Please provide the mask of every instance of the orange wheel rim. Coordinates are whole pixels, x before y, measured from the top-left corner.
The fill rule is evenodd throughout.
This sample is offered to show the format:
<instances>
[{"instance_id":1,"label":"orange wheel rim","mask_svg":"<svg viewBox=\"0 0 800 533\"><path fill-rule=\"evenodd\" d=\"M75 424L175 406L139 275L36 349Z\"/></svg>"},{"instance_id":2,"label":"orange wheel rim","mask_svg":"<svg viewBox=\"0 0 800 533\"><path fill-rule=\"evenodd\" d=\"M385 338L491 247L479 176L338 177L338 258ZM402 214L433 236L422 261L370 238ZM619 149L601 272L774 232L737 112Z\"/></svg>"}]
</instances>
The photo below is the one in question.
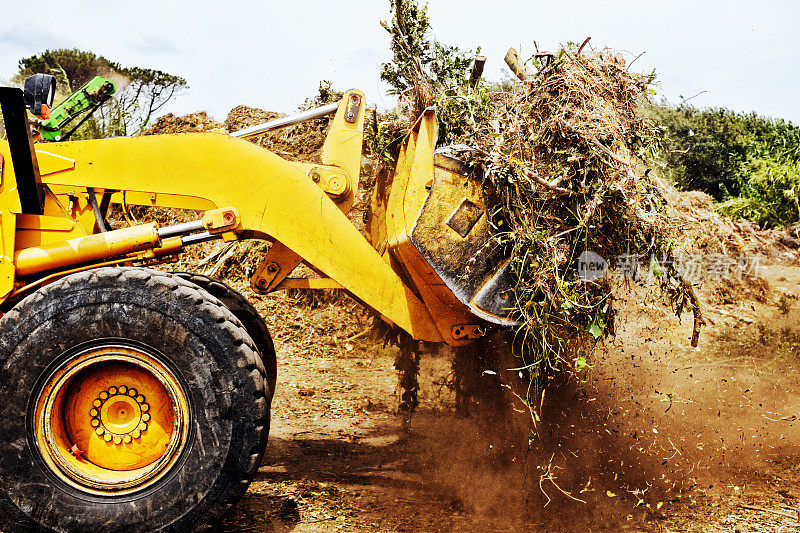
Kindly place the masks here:
<instances>
[{"instance_id":1,"label":"orange wheel rim","mask_svg":"<svg viewBox=\"0 0 800 533\"><path fill-rule=\"evenodd\" d=\"M37 399L35 415L35 435L38 448L50 469L66 483L87 492L98 494L134 492L151 485L163 477L175 463L186 445L189 427L189 408L183 388L170 370L155 356L136 347L111 344L88 349L75 355L50 375Z\"/></svg>"}]
</instances>

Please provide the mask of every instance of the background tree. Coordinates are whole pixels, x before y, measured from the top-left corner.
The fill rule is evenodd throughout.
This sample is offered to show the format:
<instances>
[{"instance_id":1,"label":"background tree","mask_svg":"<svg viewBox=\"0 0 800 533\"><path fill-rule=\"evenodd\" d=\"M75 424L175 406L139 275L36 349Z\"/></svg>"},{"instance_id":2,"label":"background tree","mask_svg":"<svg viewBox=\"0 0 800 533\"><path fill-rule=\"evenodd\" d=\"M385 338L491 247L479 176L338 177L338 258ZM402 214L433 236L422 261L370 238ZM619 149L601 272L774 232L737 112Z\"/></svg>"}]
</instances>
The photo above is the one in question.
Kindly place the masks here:
<instances>
[{"instance_id":1,"label":"background tree","mask_svg":"<svg viewBox=\"0 0 800 533\"><path fill-rule=\"evenodd\" d=\"M413 124L426 107L436 105L439 130L438 145L447 144L469 129L474 130L477 124L487 120L490 107L487 94L482 88L480 82L475 88L468 85L473 60L480 50L464 51L436 40L432 34L427 12L427 5L421 5L415 0L389 0L392 16L391 23L380 22L391 36L390 46L393 56L392 61L381 65L381 79L390 85L389 93L400 95L398 109ZM402 137L402 132L396 132L400 135L382 136L393 139L384 148L380 140L374 143L375 151L381 154L380 158L391 165L396 154L388 148L396 147L395 141Z\"/></svg>"},{"instance_id":2,"label":"background tree","mask_svg":"<svg viewBox=\"0 0 800 533\"><path fill-rule=\"evenodd\" d=\"M35 73L49 73L55 75L60 87L59 96L64 98L98 75L112 79L117 85L117 92L114 97L101 107L89 121L77 132L74 138L97 138L115 136L136 135L148 127L157 112L186 86L186 79L159 70L139 67L125 67L96 53L75 49L45 50L47 51L18 61L19 71L15 78L18 82Z\"/></svg>"},{"instance_id":3,"label":"background tree","mask_svg":"<svg viewBox=\"0 0 800 533\"><path fill-rule=\"evenodd\" d=\"M391 35L390 47L393 55L393 61L381 65L381 79L391 86L389 93L401 94L422 82L428 82L440 90L453 89L465 84L469 77L471 63L476 52L463 52L457 47L444 44L434 39L430 34L430 24L427 12L427 5L420 6L415 0L390 0L390 9L392 13L391 25L382 21L382 25Z\"/></svg>"},{"instance_id":4,"label":"background tree","mask_svg":"<svg viewBox=\"0 0 800 533\"><path fill-rule=\"evenodd\" d=\"M765 227L786 226L800 221L800 129L789 122L759 116L754 113L738 113L721 108L701 110L682 102L677 108L663 104L652 107L653 118L663 131L663 158L669 174L680 188L691 190L701 190L711 195L718 201L721 212L734 218L750 219Z\"/></svg>"}]
</instances>

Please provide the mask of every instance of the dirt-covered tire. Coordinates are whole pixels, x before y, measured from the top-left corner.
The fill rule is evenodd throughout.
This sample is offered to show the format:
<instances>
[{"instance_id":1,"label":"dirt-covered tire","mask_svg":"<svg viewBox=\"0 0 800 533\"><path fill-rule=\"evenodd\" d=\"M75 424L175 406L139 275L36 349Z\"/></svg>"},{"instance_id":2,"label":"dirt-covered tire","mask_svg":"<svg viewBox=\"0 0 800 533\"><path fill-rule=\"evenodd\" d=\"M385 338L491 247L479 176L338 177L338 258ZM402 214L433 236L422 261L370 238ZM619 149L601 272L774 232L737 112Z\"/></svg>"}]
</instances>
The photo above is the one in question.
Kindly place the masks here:
<instances>
[{"instance_id":1,"label":"dirt-covered tire","mask_svg":"<svg viewBox=\"0 0 800 533\"><path fill-rule=\"evenodd\" d=\"M270 401L265 370L254 344L242 324L222 302L194 284L163 272L134 268L103 268L70 275L31 294L0 320L0 470L0 528L3 532L43 530L68 531L195 531L212 525L244 494L259 465L267 441Z\"/></svg>"},{"instance_id":2,"label":"dirt-covered tire","mask_svg":"<svg viewBox=\"0 0 800 533\"><path fill-rule=\"evenodd\" d=\"M263 318L252 304L241 293L219 280L201 274L186 272L173 272L172 274L192 283L205 290L225 304L241 322L254 342L262 359L265 368L270 391L274 394L275 390L277 371L276 355L273 341Z\"/></svg>"}]
</instances>

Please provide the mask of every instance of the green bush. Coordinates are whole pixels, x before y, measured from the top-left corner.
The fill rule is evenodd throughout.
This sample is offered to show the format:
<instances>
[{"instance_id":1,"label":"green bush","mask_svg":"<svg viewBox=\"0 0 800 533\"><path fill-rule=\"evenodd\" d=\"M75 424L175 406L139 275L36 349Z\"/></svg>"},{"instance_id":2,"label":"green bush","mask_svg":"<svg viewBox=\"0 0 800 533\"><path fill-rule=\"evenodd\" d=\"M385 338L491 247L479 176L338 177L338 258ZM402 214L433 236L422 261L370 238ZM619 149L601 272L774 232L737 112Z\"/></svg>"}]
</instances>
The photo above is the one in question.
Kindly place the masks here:
<instances>
[{"instance_id":1,"label":"green bush","mask_svg":"<svg viewBox=\"0 0 800 533\"><path fill-rule=\"evenodd\" d=\"M744 166L747 179L742 182L740 196L726 201L719 205L720 212L733 218L743 218L752 220L764 227L788 226L800 220L800 205L798 201L798 192L800 192L800 170L796 163L783 162L772 159L752 158Z\"/></svg>"},{"instance_id":2,"label":"green bush","mask_svg":"<svg viewBox=\"0 0 800 533\"><path fill-rule=\"evenodd\" d=\"M649 112L662 129L662 155L670 176L679 187L689 190L701 190L711 195L720 203L720 210L731 217L750 219L765 227L783 226L799 222L798 193L800 189L800 129L789 122L761 117L754 113L742 114L723 109L709 109L701 110L685 104L674 108L663 104L653 107Z\"/></svg>"}]
</instances>

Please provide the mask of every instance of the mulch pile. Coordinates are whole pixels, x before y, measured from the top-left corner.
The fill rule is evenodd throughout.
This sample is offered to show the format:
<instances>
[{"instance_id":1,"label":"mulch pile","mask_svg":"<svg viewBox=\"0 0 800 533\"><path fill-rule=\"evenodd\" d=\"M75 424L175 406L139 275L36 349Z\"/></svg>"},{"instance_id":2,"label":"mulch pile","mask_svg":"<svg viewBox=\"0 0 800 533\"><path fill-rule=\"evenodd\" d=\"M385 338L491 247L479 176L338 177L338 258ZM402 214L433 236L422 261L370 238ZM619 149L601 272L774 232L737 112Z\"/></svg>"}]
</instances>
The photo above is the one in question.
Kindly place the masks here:
<instances>
[{"instance_id":1,"label":"mulch pile","mask_svg":"<svg viewBox=\"0 0 800 533\"><path fill-rule=\"evenodd\" d=\"M282 114L245 106L238 106L230 111L224 123L219 123L204 112L194 113L182 116L176 116L170 113L159 118L143 135L153 135L198 132L214 132L229 133L285 116ZM328 116L276 131L250 139L255 143L274 152L288 160L306 162L318 162L329 120Z\"/></svg>"},{"instance_id":2,"label":"mulch pile","mask_svg":"<svg viewBox=\"0 0 800 533\"><path fill-rule=\"evenodd\" d=\"M288 160L306 162L318 162L330 118L323 117L269 133L253 139L253 142L278 154ZM246 106L237 106L229 112L225 125L230 133L278 118L285 115Z\"/></svg>"},{"instance_id":3,"label":"mulch pile","mask_svg":"<svg viewBox=\"0 0 800 533\"><path fill-rule=\"evenodd\" d=\"M200 112L181 116L176 116L170 113L159 118L152 126L142 133L144 135L154 135L193 132L209 132L217 130L221 131L225 131L225 125L220 123L208 116L206 112Z\"/></svg>"}]
</instances>

